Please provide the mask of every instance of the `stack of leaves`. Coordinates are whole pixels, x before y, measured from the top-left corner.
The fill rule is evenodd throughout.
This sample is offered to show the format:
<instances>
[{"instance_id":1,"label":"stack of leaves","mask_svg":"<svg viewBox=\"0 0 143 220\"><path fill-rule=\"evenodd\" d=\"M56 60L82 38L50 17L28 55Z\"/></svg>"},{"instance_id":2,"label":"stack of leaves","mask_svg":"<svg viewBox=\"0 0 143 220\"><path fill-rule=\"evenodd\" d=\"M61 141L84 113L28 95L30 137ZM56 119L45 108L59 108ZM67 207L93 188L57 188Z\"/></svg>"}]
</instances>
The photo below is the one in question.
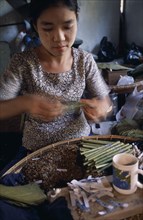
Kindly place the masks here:
<instances>
[{"instance_id":1,"label":"stack of leaves","mask_svg":"<svg viewBox=\"0 0 143 220\"><path fill-rule=\"evenodd\" d=\"M9 201L17 205L24 206L32 205L36 205L40 204L46 200L47 200L47 196L44 193L36 183L32 183L24 185L11 186L7 186L0 184L0 199L8 200Z\"/></svg>"},{"instance_id":2,"label":"stack of leaves","mask_svg":"<svg viewBox=\"0 0 143 220\"><path fill-rule=\"evenodd\" d=\"M136 121L132 120L128 120L127 119L123 120L116 125L116 129L117 133L118 134L122 136L126 136L140 139L143 139L143 130L140 129L139 126Z\"/></svg>"}]
</instances>

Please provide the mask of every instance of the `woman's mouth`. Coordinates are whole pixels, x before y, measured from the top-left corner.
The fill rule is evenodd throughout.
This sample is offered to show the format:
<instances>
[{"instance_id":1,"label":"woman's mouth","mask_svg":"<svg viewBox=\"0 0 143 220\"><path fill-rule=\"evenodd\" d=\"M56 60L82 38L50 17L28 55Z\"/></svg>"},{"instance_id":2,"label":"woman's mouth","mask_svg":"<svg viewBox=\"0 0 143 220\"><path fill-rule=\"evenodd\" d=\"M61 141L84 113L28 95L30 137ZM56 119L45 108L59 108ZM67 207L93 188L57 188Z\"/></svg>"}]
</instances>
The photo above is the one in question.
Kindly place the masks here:
<instances>
[{"instance_id":1,"label":"woman's mouth","mask_svg":"<svg viewBox=\"0 0 143 220\"><path fill-rule=\"evenodd\" d=\"M66 47L65 45L61 46L57 46L53 48L57 50L60 51L64 51Z\"/></svg>"}]
</instances>

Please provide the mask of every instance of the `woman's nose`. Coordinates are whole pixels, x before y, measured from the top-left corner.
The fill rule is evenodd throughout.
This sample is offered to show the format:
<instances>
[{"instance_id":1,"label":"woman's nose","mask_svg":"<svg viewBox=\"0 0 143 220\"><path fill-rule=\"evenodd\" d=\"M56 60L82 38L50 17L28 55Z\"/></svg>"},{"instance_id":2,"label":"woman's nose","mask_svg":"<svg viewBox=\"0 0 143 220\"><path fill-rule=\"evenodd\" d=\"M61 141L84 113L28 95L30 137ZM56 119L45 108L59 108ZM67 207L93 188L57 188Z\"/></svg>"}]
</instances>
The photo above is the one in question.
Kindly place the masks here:
<instances>
[{"instance_id":1,"label":"woman's nose","mask_svg":"<svg viewBox=\"0 0 143 220\"><path fill-rule=\"evenodd\" d=\"M63 31L61 30L56 30L53 36L53 40L56 41L64 41L65 39L65 35Z\"/></svg>"}]
</instances>

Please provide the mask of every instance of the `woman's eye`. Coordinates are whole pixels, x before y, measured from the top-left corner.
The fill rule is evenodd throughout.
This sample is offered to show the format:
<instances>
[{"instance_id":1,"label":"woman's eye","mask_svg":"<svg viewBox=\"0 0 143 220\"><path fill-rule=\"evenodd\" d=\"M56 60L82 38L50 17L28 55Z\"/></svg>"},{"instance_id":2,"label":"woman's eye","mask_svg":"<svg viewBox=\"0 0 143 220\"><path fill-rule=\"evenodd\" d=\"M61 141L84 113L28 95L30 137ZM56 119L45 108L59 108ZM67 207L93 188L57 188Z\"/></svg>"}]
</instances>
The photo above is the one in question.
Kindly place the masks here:
<instances>
[{"instance_id":1,"label":"woman's eye","mask_svg":"<svg viewBox=\"0 0 143 220\"><path fill-rule=\"evenodd\" d=\"M71 26L67 26L63 28L66 30L69 30L73 27Z\"/></svg>"},{"instance_id":2,"label":"woman's eye","mask_svg":"<svg viewBox=\"0 0 143 220\"><path fill-rule=\"evenodd\" d=\"M49 32L53 30L52 28L43 28L43 31Z\"/></svg>"}]
</instances>

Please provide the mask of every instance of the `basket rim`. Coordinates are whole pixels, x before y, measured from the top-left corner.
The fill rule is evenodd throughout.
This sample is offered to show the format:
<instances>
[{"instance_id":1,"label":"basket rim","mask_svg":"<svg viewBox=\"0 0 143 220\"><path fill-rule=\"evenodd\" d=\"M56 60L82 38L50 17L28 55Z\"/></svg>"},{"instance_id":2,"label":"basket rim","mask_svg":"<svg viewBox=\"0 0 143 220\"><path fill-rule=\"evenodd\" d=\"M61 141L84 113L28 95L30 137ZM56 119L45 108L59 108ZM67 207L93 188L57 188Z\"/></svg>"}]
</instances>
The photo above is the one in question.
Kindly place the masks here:
<instances>
[{"instance_id":1,"label":"basket rim","mask_svg":"<svg viewBox=\"0 0 143 220\"><path fill-rule=\"evenodd\" d=\"M109 85L110 89L113 91L120 92L118 93L122 92L126 92L130 91L130 92L136 87L140 89L140 86L142 90L143 86L143 80L140 81L138 81L134 83L127 85L119 85L121 86L115 85Z\"/></svg>"},{"instance_id":2,"label":"basket rim","mask_svg":"<svg viewBox=\"0 0 143 220\"><path fill-rule=\"evenodd\" d=\"M63 144L75 143L85 139L94 139L98 140L103 139L103 140L107 139L112 140L121 140L125 142L127 141L128 142L137 141L140 139L128 137L127 136L113 135L94 135L92 136L83 136L79 138L72 139L61 141L48 145L37 150L31 153L22 159L14 165L3 174L2 177L13 172L16 173L17 173L22 169L22 165L26 162L32 158L37 156L37 155L41 154L41 155L49 149L49 148L62 145Z\"/></svg>"}]
</instances>

